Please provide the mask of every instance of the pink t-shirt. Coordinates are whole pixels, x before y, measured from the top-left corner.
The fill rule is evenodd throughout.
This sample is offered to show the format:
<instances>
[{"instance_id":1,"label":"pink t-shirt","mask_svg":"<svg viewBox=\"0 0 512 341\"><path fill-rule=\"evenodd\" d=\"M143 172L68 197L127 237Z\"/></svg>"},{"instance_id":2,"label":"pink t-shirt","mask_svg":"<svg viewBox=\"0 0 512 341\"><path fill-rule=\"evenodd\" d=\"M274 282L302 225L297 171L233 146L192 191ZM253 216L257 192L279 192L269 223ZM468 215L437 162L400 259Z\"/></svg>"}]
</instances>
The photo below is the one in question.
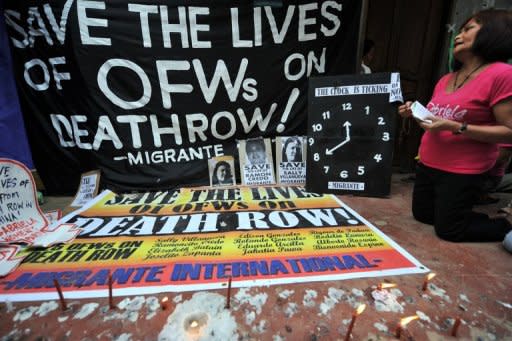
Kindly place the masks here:
<instances>
[{"instance_id":1,"label":"pink t-shirt","mask_svg":"<svg viewBox=\"0 0 512 341\"><path fill-rule=\"evenodd\" d=\"M474 78L470 80L462 87L451 93L446 92L447 84L450 78L455 77L453 73L443 76L436 85L432 98L426 107L436 116L460 122L466 122L471 125L495 125L496 121L491 108L500 101L512 96L512 66L504 63L498 62L488 66ZM498 154L498 149L496 143L486 143L471 139L463 135L453 135L452 131L427 132L422 137L419 153L421 162L429 167L449 172L463 174L479 174L487 171L493 167Z\"/></svg>"}]
</instances>

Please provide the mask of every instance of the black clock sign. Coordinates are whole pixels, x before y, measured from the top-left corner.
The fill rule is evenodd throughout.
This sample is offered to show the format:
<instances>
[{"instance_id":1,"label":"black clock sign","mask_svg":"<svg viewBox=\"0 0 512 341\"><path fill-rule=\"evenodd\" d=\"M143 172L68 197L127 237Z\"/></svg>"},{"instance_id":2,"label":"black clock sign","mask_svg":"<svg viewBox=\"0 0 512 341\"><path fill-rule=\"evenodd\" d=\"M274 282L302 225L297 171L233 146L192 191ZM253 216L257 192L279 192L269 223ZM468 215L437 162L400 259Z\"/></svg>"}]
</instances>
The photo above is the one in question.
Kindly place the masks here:
<instances>
[{"instance_id":1,"label":"black clock sign","mask_svg":"<svg viewBox=\"0 0 512 341\"><path fill-rule=\"evenodd\" d=\"M399 77L398 73L379 73L377 74L317 77L310 79L308 97L308 133L306 187L309 191L323 193L348 194L371 196L388 196L390 192L392 158L394 145L396 110L396 101L402 101Z\"/></svg>"}]
</instances>

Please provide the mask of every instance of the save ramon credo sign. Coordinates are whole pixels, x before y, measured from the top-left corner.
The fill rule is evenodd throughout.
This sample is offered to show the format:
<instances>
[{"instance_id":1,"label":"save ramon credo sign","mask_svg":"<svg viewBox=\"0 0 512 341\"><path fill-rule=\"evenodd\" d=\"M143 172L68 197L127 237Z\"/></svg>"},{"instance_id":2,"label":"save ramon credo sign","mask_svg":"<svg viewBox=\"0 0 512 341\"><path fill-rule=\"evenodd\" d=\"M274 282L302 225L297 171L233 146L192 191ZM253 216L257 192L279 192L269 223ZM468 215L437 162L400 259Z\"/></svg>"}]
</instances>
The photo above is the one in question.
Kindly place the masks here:
<instances>
[{"instance_id":1,"label":"save ramon credo sign","mask_svg":"<svg viewBox=\"0 0 512 341\"><path fill-rule=\"evenodd\" d=\"M3 6L22 108L36 165L49 193L61 194L75 192L81 172L101 168L103 181L112 189L150 189L208 183L207 158L224 155L236 155L236 140L262 136L267 137L305 134L308 77L354 72L360 9L359 1L249 1L242 5L229 1L132 1L111 0L7 1Z\"/></svg>"}]
</instances>

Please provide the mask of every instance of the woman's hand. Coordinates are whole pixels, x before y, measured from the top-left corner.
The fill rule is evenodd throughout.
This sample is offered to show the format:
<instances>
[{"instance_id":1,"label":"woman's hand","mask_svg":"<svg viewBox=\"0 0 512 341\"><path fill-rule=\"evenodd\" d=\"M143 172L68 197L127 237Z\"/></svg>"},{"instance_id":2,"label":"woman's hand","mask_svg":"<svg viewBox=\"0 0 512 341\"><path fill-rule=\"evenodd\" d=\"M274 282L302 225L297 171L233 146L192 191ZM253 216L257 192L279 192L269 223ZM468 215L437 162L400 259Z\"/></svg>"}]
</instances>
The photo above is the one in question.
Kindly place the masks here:
<instances>
[{"instance_id":1,"label":"woman's hand","mask_svg":"<svg viewBox=\"0 0 512 341\"><path fill-rule=\"evenodd\" d=\"M436 116L432 116L428 118L431 122L431 123L425 121L417 120L417 121L422 128L427 131L436 132L441 131L448 130L453 132L458 130L462 124L462 123L450 120L444 119Z\"/></svg>"},{"instance_id":2,"label":"woman's hand","mask_svg":"<svg viewBox=\"0 0 512 341\"><path fill-rule=\"evenodd\" d=\"M452 131L456 131L460 128L461 124L460 122L444 119L433 115L427 118L430 121L424 121L417 119L415 119L421 127L425 130L434 132L446 130ZM412 112L411 108L412 102L408 100L406 103L398 107L398 111L399 115L405 118L412 116Z\"/></svg>"},{"instance_id":3,"label":"woman's hand","mask_svg":"<svg viewBox=\"0 0 512 341\"><path fill-rule=\"evenodd\" d=\"M401 117L406 118L412 116L412 112L411 107L412 103L411 101L407 101L406 103L398 107L398 112Z\"/></svg>"}]
</instances>

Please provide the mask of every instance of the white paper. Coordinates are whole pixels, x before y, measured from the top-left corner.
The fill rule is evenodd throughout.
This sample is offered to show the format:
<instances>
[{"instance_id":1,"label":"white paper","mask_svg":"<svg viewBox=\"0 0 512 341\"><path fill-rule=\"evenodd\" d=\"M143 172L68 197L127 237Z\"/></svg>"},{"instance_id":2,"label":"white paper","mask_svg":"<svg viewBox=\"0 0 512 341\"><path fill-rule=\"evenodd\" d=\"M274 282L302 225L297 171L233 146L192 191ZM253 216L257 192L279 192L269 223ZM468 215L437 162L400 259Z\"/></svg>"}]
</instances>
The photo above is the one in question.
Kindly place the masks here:
<instances>
[{"instance_id":1,"label":"white paper","mask_svg":"<svg viewBox=\"0 0 512 341\"><path fill-rule=\"evenodd\" d=\"M401 88L400 78L400 74L398 73L392 73L391 76L391 85L389 101L390 103L395 102L403 102L403 98Z\"/></svg>"},{"instance_id":2,"label":"white paper","mask_svg":"<svg viewBox=\"0 0 512 341\"><path fill-rule=\"evenodd\" d=\"M48 212L45 212L44 214L48 221L48 225L51 226L56 223L56 222L62 218L62 212L60 209L56 209Z\"/></svg>"},{"instance_id":3,"label":"white paper","mask_svg":"<svg viewBox=\"0 0 512 341\"><path fill-rule=\"evenodd\" d=\"M428 118L431 118L433 115L430 111L417 101L415 101L411 106L412 113L413 117L425 122L429 123L433 122Z\"/></svg>"},{"instance_id":4,"label":"white paper","mask_svg":"<svg viewBox=\"0 0 512 341\"><path fill-rule=\"evenodd\" d=\"M5 276L15 270L19 265L25 257L16 257L16 254L23 248L18 245L9 245L7 246L0 246L0 277Z\"/></svg>"},{"instance_id":5,"label":"white paper","mask_svg":"<svg viewBox=\"0 0 512 341\"><path fill-rule=\"evenodd\" d=\"M391 73L390 83L374 84L365 84L330 87L325 87L315 88L315 97L338 96L351 96L358 95L381 94L389 93L389 102L403 102L403 98L401 88L400 77L400 73ZM371 77L370 75L363 75L362 78Z\"/></svg>"},{"instance_id":6,"label":"white paper","mask_svg":"<svg viewBox=\"0 0 512 341\"><path fill-rule=\"evenodd\" d=\"M82 176L79 189L73 201L70 206L75 207L80 207L84 205L89 201L94 198L94 194L96 191L97 180L98 174L92 174L88 175Z\"/></svg>"},{"instance_id":7,"label":"white paper","mask_svg":"<svg viewBox=\"0 0 512 341\"><path fill-rule=\"evenodd\" d=\"M66 243L71 241L75 239L78 234L80 233L81 229L77 228L75 224L62 224L58 226L58 227L51 231L47 230L43 231L44 233L35 239L33 243L34 246L47 247L51 245L62 243Z\"/></svg>"}]
</instances>

